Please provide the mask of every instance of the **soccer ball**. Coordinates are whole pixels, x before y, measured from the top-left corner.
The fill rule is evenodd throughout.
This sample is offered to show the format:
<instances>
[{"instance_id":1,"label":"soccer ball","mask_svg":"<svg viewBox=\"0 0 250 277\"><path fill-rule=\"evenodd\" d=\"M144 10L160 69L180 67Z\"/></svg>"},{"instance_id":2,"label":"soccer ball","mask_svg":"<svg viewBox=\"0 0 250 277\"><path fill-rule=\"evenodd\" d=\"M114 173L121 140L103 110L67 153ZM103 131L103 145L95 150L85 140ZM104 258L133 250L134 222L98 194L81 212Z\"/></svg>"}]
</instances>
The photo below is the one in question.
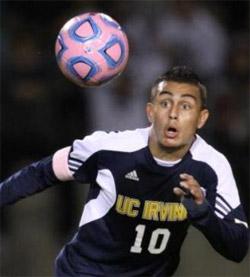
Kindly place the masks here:
<instances>
[{"instance_id":1,"label":"soccer ball","mask_svg":"<svg viewBox=\"0 0 250 277\"><path fill-rule=\"evenodd\" d=\"M55 45L55 50L57 62L59 67L65 76L79 86L84 87L99 86L106 83L122 72L125 68L128 60L129 52L128 40L126 35L118 23L108 15L101 13L85 13L69 20L61 29L57 37Z\"/></svg>"}]
</instances>

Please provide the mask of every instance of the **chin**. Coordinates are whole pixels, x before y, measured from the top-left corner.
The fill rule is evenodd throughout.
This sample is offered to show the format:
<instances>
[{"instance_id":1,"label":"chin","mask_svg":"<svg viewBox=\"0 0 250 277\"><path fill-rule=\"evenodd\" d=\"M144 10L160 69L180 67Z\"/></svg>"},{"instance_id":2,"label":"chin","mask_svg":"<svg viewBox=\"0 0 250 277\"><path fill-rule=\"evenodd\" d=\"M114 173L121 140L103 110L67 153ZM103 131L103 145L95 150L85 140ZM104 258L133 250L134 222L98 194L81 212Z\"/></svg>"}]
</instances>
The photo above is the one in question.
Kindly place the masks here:
<instances>
[{"instance_id":1,"label":"chin","mask_svg":"<svg viewBox=\"0 0 250 277\"><path fill-rule=\"evenodd\" d=\"M182 144L175 140L171 139L172 140L168 139L166 139L168 140L164 139L161 144L164 148L172 148L174 149L179 148L183 145Z\"/></svg>"}]
</instances>

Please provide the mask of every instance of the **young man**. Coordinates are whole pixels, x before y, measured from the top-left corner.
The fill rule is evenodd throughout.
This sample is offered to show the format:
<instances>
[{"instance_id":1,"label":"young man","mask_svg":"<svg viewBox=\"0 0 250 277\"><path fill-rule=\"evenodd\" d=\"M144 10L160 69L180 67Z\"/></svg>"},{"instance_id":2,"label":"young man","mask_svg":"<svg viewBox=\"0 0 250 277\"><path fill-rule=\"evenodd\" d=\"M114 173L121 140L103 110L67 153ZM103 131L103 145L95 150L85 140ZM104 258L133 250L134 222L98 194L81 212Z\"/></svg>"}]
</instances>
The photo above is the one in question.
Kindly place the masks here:
<instances>
[{"instance_id":1,"label":"young man","mask_svg":"<svg viewBox=\"0 0 250 277\"><path fill-rule=\"evenodd\" d=\"M90 190L80 222L78 231L72 240L63 248L56 261L56 276L171 276L178 266L180 249L187 233L188 226L192 224L204 234L215 250L227 258L239 262L245 257L248 247L248 228L231 168L225 157L196 134L197 129L202 128L208 119L209 113L206 107L206 90L195 73L187 67L175 67L155 81L151 93L151 99L146 108L151 127L130 131L106 133L99 131L81 140L75 140L72 146L59 150L52 156L24 168L1 184L1 203L5 205L51 186L59 180L64 181L74 179L83 183L90 182Z\"/></svg>"}]
</instances>

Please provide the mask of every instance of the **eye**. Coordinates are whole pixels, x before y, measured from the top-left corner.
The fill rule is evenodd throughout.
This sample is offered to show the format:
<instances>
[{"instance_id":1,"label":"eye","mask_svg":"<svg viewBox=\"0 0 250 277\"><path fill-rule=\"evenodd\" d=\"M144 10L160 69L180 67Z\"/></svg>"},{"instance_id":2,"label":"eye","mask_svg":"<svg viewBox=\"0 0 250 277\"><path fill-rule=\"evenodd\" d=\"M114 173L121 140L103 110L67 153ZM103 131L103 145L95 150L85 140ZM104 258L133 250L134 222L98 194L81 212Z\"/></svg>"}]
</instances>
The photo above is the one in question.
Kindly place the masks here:
<instances>
[{"instance_id":1,"label":"eye","mask_svg":"<svg viewBox=\"0 0 250 277\"><path fill-rule=\"evenodd\" d=\"M168 108L170 105L170 101L168 100L164 100L160 101L160 106L163 108Z\"/></svg>"},{"instance_id":2,"label":"eye","mask_svg":"<svg viewBox=\"0 0 250 277\"><path fill-rule=\"evenodd\" d=\"M181 106L183 110L190 110L192 107L190 103L183 103Z\"/></svg>"}]
</instances>

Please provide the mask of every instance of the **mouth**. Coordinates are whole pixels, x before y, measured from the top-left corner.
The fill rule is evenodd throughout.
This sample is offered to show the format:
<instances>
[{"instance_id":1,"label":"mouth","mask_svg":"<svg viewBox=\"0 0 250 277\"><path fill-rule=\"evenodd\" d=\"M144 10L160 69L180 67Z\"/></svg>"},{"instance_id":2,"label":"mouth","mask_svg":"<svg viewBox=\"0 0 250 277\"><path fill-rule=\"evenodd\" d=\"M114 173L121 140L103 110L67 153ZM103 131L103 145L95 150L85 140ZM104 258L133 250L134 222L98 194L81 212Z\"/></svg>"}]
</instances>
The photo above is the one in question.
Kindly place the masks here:
<instances>
[{"instance_id":1,"label":"mouth","mask_svg":"<svg viewBox=\"0 0 250 277\"><path fill-rule=\"evenodd\" d=\"M173 139L177 137L178 133L178 130L174 127L168 127L165 134L167 138Z\"/></svg>"}]
</instances>

